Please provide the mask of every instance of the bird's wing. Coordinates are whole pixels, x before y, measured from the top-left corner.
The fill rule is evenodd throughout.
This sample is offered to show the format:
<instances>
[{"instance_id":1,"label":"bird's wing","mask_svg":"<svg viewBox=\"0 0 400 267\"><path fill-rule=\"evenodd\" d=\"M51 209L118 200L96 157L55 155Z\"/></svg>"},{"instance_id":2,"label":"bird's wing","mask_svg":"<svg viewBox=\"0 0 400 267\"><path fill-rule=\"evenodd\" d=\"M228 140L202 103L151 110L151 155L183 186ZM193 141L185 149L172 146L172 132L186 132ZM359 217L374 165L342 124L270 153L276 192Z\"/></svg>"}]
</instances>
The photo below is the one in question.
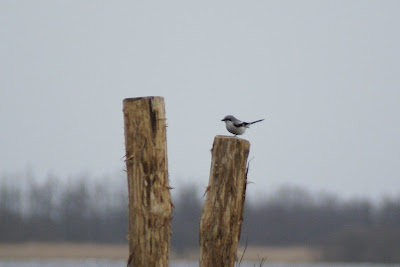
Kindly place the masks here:
<instances>
[{"instance_id":1,"label":"bird's wing","mask_svg":"<svg viewBox=\"0 0 400 267\"><path fill-rule=\"evenodd\" d=\"M237 120L238 121L234 121L233 124L235 127L242 127L247 125L247 123Z\"/></svg>"}]
</instances>

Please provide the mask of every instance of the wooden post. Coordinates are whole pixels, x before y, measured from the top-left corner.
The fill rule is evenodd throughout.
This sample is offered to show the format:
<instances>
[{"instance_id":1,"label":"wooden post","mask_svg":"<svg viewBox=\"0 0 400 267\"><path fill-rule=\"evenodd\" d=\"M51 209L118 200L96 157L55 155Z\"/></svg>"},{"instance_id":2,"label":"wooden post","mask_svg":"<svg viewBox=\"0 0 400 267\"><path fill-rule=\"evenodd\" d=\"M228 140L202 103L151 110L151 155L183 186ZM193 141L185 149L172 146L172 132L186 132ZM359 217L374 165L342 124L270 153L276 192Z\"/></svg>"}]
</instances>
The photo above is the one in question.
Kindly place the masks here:
<instances>
[{"instance_id":1,"label":"wooden post","mask_svg":"<svg viewBox=\"0 0 400 267\"><path fill-rule=\"evenodd\" d=\"M167 163L166 128L164 101L163 97L124 98L123 107L125 132L126 164L128 179L129 203L129 253L128 266L144 266L154 267L168 266L169 258L170 223L172 210L171 196L169 190Z\"/></svg>"},{"instance_id":2,"label":"wooden post","mask_svg":"<svg viewBox=\"0 0 400 267\"><path fill-rule=\"evenodd\" d=\"M200 267L225 267L234 266L237 250L237 244L240 238L247 179L247 160L250 146L249 141L235 137L215 136L212 152L212 159L209 184L206 190L207 194L201 217L200 228Z\"/></svg>"}]
</instances>

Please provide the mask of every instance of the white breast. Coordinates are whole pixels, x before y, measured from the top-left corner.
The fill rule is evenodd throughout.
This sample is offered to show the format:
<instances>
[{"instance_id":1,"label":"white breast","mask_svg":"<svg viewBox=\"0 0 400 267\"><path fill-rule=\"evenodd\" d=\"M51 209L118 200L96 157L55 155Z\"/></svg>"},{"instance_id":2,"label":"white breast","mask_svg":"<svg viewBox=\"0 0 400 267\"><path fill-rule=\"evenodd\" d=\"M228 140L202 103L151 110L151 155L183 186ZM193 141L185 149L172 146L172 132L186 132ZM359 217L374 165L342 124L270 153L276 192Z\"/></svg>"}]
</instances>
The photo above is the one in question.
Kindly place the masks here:
<instances>
[{"instance_id":1,"label":"white breast","mask_svg":"<svg viewBox=\"0 0 400 267\"><path fill-rule=\"evenodd\" d=\"M244 126L240 127L235 127L231 121L225 121L227 130L232 133L238 135L240 135L244 133L245 132L245 128Z\"/></svg>"}]
</instances>

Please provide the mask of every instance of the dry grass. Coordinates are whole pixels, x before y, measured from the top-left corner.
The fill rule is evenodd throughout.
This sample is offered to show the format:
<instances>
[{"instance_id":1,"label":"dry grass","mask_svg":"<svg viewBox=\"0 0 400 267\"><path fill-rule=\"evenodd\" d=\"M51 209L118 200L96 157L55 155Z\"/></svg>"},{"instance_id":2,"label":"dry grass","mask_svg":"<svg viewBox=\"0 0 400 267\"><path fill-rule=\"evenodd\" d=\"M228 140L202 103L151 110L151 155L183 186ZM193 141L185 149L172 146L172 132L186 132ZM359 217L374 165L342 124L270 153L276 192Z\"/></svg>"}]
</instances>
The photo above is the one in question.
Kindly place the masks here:
<instances>
[{"instance_id":1,"label":"dry grass","mask_svg":"<svg viewBox=\"0 0 400 267\"><path fill-rule=\"evenodd\" d=\"M321 260L321 253L320 249L301 246L283 247L251 247L247 247L243 260L243 261L258 262L264 258L268 262L315 262ZM240 258L244 249L244 247L238 249L238 257Z\"/></svg>"},{"instance_id":2,"label":"dry grass","mask_svg":"<svg viewBox=\"0 0 400 267\"><path fill-rule=\"evenodd\" d=\"M128 245L106 244L86 244L64 243L23 243L21 244L0 244L0 258L26 259L33 258L54 258L77 259L93 258L106 259L127 259L128 253Z\"/></svg>"},{"instance_id":3,"label":"dry grass","mask_svg":"<svg viewBox=\"0 0 400 267\"><path fill-rule=\"evenodd\" d=\"M116 244L86 244L64 243L23 243L21 244L0 244L0 259L30 259L34 258L47 259L51 258L66 259L79 259L92 258L103 259L126 260L128 256L128 246ZM319 260L321 254L318 249L305 247L254 247L248 246L242 261L258 262L263 258L270 262L314 262ZM190 253L186 253L184 257L175 256L172 252L171 259L180 260L189 260L198 261L199 257L199 251L194 251ZM239 248L238 253L238 258L240 258L244 248Z\"/></svg>"},{"instance_id":4,"label":"dry grass","mask_svg":"<svg viewBox=\"0 0 400 267\"><path fill-rule=\"evenodd\" d=\"M317 248L308 247L302 246L280 247L262 247L248 246L243 257L243 262L255 262L259 263L263 258L268 262L317 262L321 261L321 250ZM186 253L184 256L172 256L173 259L184 260L198 261L200 256L198 250L197 250ZM239 260L242 256L242 252L244 251L244 247L240 247L238 250L237 257Z\"/></svg>"}]
</instances>

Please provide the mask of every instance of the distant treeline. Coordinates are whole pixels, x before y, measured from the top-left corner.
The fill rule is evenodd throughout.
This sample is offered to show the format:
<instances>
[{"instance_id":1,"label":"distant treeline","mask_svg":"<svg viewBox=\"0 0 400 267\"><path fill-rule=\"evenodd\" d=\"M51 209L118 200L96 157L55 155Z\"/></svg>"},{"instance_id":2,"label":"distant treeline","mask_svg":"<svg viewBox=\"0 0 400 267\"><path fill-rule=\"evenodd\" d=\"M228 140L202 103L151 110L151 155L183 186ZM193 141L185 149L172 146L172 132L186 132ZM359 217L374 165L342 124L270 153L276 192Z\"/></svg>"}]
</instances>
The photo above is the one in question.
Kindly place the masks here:
<instances>
[{"instance_id":1,"label":"distant treeline","mask_svg":"<svg viewBox=\"0 0 400 267\"><path fill-rule=\"evenodd\" d=\"M247 239L248 245L271 246L305 245L322 248L324 259L329 261L378 262L400 262L400 198L387 198L378 205L368 200L343 201L329 194L313 194L302 188L286 186L266 197L264 201L252 205L246 204L242 234L242 241ZM67 183L51 177L40 183L33 179L20 179L4 174L0 179L0 242L24 242L29 241L126 243L128 224L127 206L128 202L125 186L115 186L116 179L108 178L94 180L84 175ZM200 190L194 186L186 186L172 199L175 207L173 215L171 243L174 251L181 253L198 248L199 221L203 200Z\"/></svg>"}]
</instances>

